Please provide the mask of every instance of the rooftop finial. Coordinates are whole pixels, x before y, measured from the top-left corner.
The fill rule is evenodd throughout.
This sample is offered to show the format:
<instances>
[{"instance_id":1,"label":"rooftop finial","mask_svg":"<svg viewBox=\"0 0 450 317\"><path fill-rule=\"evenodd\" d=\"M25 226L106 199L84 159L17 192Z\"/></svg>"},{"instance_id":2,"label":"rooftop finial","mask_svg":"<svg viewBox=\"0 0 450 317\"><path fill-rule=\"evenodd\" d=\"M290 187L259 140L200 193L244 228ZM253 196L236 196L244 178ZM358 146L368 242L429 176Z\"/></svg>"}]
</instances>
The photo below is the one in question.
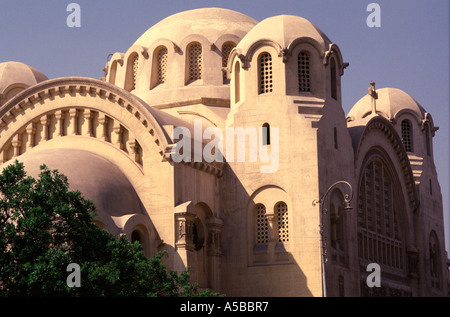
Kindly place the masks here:
<instances>
[{"instance_id":1,"label":"rooftop finial","mask_svg":"<svg viewBox=\"0 0 450 317\"><path fill-rule=\"evenodd\" d=\"M376 99L378 99L378 95L375 89L375 82L371 81L370 83L370 87L368 89L368 93L372 98L372 113L375 114L376 114Z\"/></svg>"}]
</instances>

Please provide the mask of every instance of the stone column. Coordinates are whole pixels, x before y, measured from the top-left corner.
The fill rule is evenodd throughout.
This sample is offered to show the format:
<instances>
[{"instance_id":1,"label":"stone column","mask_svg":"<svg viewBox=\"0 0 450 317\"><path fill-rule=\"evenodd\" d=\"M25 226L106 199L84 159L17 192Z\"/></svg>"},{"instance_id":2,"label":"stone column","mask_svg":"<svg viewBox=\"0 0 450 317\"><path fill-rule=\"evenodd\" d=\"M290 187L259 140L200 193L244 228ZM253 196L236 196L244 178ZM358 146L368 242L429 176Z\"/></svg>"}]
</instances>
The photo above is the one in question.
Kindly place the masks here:
<instances>
[{"instance_id":1,"label":"stone column","mask_svg":"<svg viewBox=\"0 0 450 317\"><path fill-rule=\"evenodd\" d=\"M274 251L275 253L275 247L277 240L277 223L276 214L272 213L266 213L266 215L268 222L269 226L268 231L268 247L267 251L268 255L268 262L271 263L275 260L274 255L275 257Z\"/></svg>"},{"instance_id":2,"label":"stone column","mask_svg":"<svg viewBox=\"0 0 450 317\"><path fill-rule=\"evenodd\" d=\"M41 140L46 141L48 140L49 134L49 126L50 122L49 118L45 115L40 118L40 122L42 126L42 133Z\"/></svg>"},{"instance_id":3,"label":"stone column","mask_svg":"<svg viewBox=\"0 0 450 317\"><path fill-rule=\"evenodd\" d=\"M190 201L175 207L175 248L179 258L174 260L174 271L181 272L185 271L187 266L192 266L191 268L195 269L197 265L193 265L195 246L193 240L195 214L192 203ZM190 277L195 280L194 276Z\"/></svg>"},{"instance_id":4,"label":"stone column","mask_svg":"<svg viewBox=\"0 0 450 317\"><path fill-rule=\"evenodd\" d=\"M55 112L55 117L57 121L56 131L55 131L57 136L64 136L64 115L62 111L60 110Z\"/></svg>"},{"instance_id":5,"label":"stone column","mask_svg":"<svg viewBox=\"0 0 450 317\"><path fill-rule=\"evenodd\" d=\"M69 110L69 120L68 131L68 135L77 135L77 109L73 108Z\"/></svg>"},{"instance_id":6,"label":"stone column","mask_svg":"<svg viewBox=\"0 0 450 317\"><path fill-rule=\"evenodd\" d=\"M11 143L14 150L13 157L15 158L19 156L20 155L21 141L20 135L18 132L14 137Z\"/></svg>"},{"instance_id":7,"label":"stone column","mask_svg":"<svg viewBox=\"0 0 450 317\"><path fill-rule=\"evenodd\" d=\"M139 160L137 148L137 143L135 138L131 136L130 137L128 141L128 146L130 149L130 156L133 157L133 158L135 162L139 162Z\"/></svg>"},{"instance_id":8,"label":"stone column","mask_svg":"<svg viewBox=\"0 0 450 317\"><path fill-rule=\"evenodd\" d=\"M36 129L33 123L31 123L26 127L27 139L26 150L33 148L35 144L34 136L36 132Z\"/></svg>"},{"instance_id":9,"label":"stone column","mask_svg":"<svg viewBox=\"0 0 450 317\"><path fill-rule=\"evenodd\" d=\"M123 149L122 146L122 132L123 132L122 128L120 124L121 123L116 120L114 120L114 123L111 143L112 143L118 147L119 149Z\"/></svg>"},{"instance_id":10,"label":"stone column","mask_svg":"<svg viewBox=\"0 0 450 317\"><path fill-rule=\"evenodd\" d=\"M84 136L91 137L93 136L92 129L92 112L88 109L84 109L83 116L84 121L81 130L82 128L81 134Z\"/></svg>"},{"instance_id":11,"label":"stone column","mask_svg":"<svg viewBox=\"0 0 450 317\"><path fill-rule=\"evenodd\" d=\"M99 112L98 121L99 124L97 129L98 129L96 134L99 139L100 137L100 139L108 142L107 133L106 128L107 130L108 118L105 114Z\"/></svg>"}]
</instances>

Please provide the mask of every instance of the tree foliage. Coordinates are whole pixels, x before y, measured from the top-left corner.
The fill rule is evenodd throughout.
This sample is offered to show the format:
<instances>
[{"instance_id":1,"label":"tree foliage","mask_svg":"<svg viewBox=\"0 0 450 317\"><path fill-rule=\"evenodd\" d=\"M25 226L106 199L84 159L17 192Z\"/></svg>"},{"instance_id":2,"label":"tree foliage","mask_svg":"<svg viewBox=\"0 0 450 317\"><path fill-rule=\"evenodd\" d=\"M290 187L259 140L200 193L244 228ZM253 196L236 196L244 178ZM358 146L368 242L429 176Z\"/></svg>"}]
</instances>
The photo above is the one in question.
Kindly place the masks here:
<instances>
[{"instance_id":1,"label":"tree foliage","mask_svg":"<svg viewBox=\"0 0 450 317\"><path fill-rule=\"evenodd\" d=\"M95 206L92 201L85 199L79 191L71 191L66 177L57 171L50 171L44 164L37 179L27 176L22 163L16 162L4 169L0 177L0 296L192 296L211 296L218 295L208 292L198 293L197 286L190 283L188 272L178 273L166 269L162 262L163 253L159 253L153 258L146 258L138 242L131 243L124 237L117 239L106 231L97 227L92 221L95 211ZM69 263L78 263L81 269L81 287L69 287L66 282L68 276L67 267Z\"/></svg>"}]
</instances>

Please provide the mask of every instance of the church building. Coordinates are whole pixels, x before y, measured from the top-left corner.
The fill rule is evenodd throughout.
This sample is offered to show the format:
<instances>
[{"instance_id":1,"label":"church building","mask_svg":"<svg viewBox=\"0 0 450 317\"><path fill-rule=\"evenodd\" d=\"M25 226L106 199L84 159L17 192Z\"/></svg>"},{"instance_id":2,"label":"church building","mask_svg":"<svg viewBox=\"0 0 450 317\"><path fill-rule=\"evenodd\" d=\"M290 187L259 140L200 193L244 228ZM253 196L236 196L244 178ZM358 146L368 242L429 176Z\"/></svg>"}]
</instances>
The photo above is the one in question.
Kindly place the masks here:
<instances>
[{"instance_id":1,"label":"church building","mask_svg":"<svg viewBox=\"0 0 450 317\"><path fill-rule=\"evenodd\" d=\"M5 166L17 159L22 162L30 175L36 176L42 163L67 175L72 190L78 189L97 206L95 223L116 236L139 242L148 258L165 249L169 253L164 262L168 269L180 272L189 267L192 283L229 296L448 296L448 263L444 239L443 203L433 156L433 138L437 130L431 114L406 92L396 88L378 88L372 81L347 115L343 112L340 80L348 66L337 44L307 19L290 15L273 16L261 21L229 9L207 8L177 13L161 21L143 33L126 52L117 52L108 56L103 78L69 77L49 79L37 69L19 62L0 62L0 158Z\"/></svg>"}]
</instances>

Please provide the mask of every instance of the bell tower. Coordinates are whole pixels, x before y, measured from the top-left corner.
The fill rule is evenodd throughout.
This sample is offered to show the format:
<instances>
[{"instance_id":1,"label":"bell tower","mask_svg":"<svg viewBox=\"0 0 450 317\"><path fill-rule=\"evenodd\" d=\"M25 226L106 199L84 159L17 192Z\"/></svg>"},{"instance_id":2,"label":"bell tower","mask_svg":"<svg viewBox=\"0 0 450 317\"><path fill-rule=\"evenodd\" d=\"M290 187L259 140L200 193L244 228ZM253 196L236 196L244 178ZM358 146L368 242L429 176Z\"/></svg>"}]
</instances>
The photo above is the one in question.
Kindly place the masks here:
<instances>
[{"instance_id":1,"label":"bell tower","mask_svg":"<svg viewBox=\"0 0 450 317\"><path fill-rule=\"evenodd\" d=\"M234 197L223 203L231 210L237 211L226 220L239 227L237 236L243 233L242 239L247 242L245 252L249 267L265 270L275 278L282 278L283 274L279 264L287 265L286 269L296 276L305 276L308 281L308 287L301 281L290 289L279 290L279 294L301 296L312 294L322 296L321 253L321 237L318 229L321 221L318 207L311 202L324 194L329 186L339 180L353 181L351 141L346 128L345 115L341 106L341 77L347 64L343 63L340 50L312 23L300 17L283 15L269 18L256 25L231 52L227 67L230 80L230 110L226 122L226 129L241 129L247 133L234 147L244 147L246 151L256 148L259 155L253 162L247 152L245 162L240 162L226 153L228 165L232 172L225 175L223 181L235 188ZM253 273L246 276L248 284L259 283ZM330 157L338 157L341 166L330 165ZM261 288L261 295L272 286L266 285ZM333 197L343 197L345 193L335 193ZM330 221L328 217L325 222L328 231ZM251 142L255 135L258 141Z\"/></svg>"}]
</instances>

